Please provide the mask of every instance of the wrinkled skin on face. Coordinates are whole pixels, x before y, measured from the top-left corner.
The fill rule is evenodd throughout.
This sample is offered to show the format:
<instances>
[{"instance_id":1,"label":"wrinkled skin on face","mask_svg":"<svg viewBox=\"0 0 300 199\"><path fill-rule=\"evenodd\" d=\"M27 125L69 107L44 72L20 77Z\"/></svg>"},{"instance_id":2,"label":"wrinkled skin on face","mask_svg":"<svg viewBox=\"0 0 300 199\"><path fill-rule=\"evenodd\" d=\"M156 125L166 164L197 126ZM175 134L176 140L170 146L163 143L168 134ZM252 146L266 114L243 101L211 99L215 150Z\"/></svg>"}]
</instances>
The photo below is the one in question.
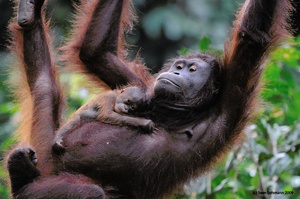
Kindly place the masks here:
<instances>
[{"instance_id":1,"label":"wrinkled skin on face","mask_svg":"<svg viewBox=\"0 0 300 199\"><path fill-rule=\"evenodd\" d=\"M180 59L175 61L168 71L160 74L157 78L156 85L155 83L154 90L155 94L170 98L173 98L179 100L189 100L194 98L198 95L200 90L204 87L208 80L212 72L211 66L206 62L200 59L195 58L193 59Z\"/></svg>"}]
</instances>

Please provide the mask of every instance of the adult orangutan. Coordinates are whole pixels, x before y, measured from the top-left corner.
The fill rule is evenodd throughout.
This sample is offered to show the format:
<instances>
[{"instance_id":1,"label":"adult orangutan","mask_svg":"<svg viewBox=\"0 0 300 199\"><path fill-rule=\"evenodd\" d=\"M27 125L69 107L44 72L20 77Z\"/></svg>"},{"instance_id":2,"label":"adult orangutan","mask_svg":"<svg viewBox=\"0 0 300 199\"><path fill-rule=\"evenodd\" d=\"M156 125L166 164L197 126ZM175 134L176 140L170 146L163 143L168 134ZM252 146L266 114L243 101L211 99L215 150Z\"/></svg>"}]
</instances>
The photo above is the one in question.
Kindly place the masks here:
<instances>
[{"instance_id":1,"label":"adult orangutan","mask_svg":"<svg viewBox=\"0 0 300 199\"><path fill-rule=\"evenodd\" d=\"M262 65L271 49L287 34L285 22L288 16L288 11L291 7L288 0L247 0L239 12L230 37L226 43L223 58L205 53L194 53L169 60L155 80L139 60L127 61L124 45L124 32L130 30L133 17L130 0L92 0L82 2L78 12L73 34L63 49L63 58L76 64L80 70L90 75L91 79L104 82L111 89L129 85L140 87L144 85L149 89L151 102L144 117L153 121L155 125L154 132L147 134L135 126L124 126L108 124L91 118L80 121L64 134L62 141L65 150L61 153L52 153L51 150L56 131L60 126L62 103L62 95L56 80L57 76L49 48L48 28L44 18L45 13L42 8L44 0L20 0L18 12L18 25L15 21L10 26L13 42L12 48L21 60L20 67L25 77L21 94L25 93L22 97L28 100L24 106L29 112L23 113L24 121L21 134L25 135L22 142L31 146L14 150L8 160L13 196L19 198L108 198L110 197L148 199L167 198L191 178L199 176L232 146L249 120L256 104L255 98L259 90L259 83L263 69ZM36 155L40 158L37 162Z\"/></svg>"}]
</instances>

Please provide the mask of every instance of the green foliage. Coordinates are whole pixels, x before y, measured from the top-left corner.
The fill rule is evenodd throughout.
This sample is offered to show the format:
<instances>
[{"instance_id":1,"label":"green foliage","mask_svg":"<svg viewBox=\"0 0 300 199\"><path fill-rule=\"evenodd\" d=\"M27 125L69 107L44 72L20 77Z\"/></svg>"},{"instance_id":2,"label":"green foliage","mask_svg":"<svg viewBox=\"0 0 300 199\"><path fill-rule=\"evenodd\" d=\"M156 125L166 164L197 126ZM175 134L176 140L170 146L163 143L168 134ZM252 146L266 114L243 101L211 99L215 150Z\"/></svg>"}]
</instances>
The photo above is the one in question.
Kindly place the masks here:
<instances>
[{"instance_id":1,"label":"green foliage","mask_svg":"<svg viewBox=\"0 0 300 199\"><path fill-rule=\"evenodd\" d=\"M0 128L1 126L0 135L0 198L8 198L8 192L6 183L7 175L6 171L2 168L4 167L3 162L5 151L7 151L12 144L12 138L10 138L11 133L14 131L14 126L12 120L13 120L13 116L17 113L17 109L16 109L11 97L9 90L8 91L6 82L8 77L5 75L7 69L9 57L8 57L7 53L0 53Z\"/></svg>"},{"instance_id":2,"label":"green foliage","mask_svg":"<svg viewBox=\"0 0 300 199\"><path fill-rule=\"evenodd\" d=\"M219 164L210 172L204 176L193 181L185 187L185 192L173 197L173 199L184 199L217 198L224 199L238 198L249 199L254 197L253 191L279 191L288 192L292 190L293 194L286 194L274 195L277 198L299 198L300 188L300 150L300 127L299 123L300 93L299 67L300 53L300 38L288 41L270 55L270 59L266 65L266 69L263 77L265 84L261 97L262 103L261 110L256 123L249 126L245 131L245 141L240 145L235 147L223 161ZM67 87L73 86L69 94L68 104L71 108L71 113L84 102L89 95L88 90L81 86L83 80L76 76L62 75L62 83ZM8 125L7 129L12 131L11 120L12 116L17 113L9 97L3 100L0 106L0 115L7 115L7 119L0 126ZM8 193L5 181L7 174L3 169L0 169L0 194L1 198L8 198ZM15 141L1 134L3 141L0 142L0 155L10 147ZM210 43L208 38L203 38L199 43L199 47L203 50L210 50ZM8 91L1 88L1 92L8 96ZM180 52L183 54L187 53L188 49L184 49ZM272 195L264 195L270 199ZM2 162L0 166L2 168Z\"/></svg>"},{"instance_id":3,"label":"green foliage","mask_svg":"<svg viewBox=\"0 0 300 199\"><path fill-rule=\"evenodd\" d=\"M299 65L300 57L300 38L296 38L288 41L281 47L276 50L271 54L270 59L267 63L263 79L265 83L261 98L262 103L260 113L255 124L248 126L244 133L246 138L242 144L234 148L227 158L206 175L197 179L186 186L186 195L176 198L188 198L192 199L205 198L223 198L227 199L236 198L255 198L253 191L271 191L284 192L287 194L264 194L265 198L299 198L300 190L300 127L299 123L300 103L300 69ZM200 45L200 49L207 50L205 44L205 39Z\"/></svg>"},{"instance_id":4,"label":"green foliage","mask_svg":"<svg viewBox=\"0 0 300 199\"><path fill-rule=\"evenodd\" d=\"M201 51L206 51L210 49L210 46L212 42L211 41L208 37L202 37L200 40L199 45L200 46L198 46Z\"/></svg>"},{"instance_id":5,"label":"green foliage","mask_svg":"<svg viewBox=\"0 0 300 199\"><path fill-rule=\"evenodd\" d=\"M256 123L248 127L245 131L245 141L240 145L235 147L224 160L219 163L213 170L204 176L194 180L189 184L185 186L185 192L173 197L173 199L228 198L254 198L253 191L293 191L293 194L275 195L275 198L300 198L300 126L299 122L300 104L300 47L300 37L289 41L272 53L266 67L263 79L265 83L261 97L262 103L261 110ZM214 31L207 28L212 28L210 20L202 26L198 26L198 20L186 23L189 19L183 17L184 13L180 12L178 7L173 6L170 11L164 12L165 6L156 9L141 21L145 27L147 34L155 37L163 32L168 37L176 41L179 37L193 36L198 37L199 33L206 30L208 35L212 34L216 36L220 31ZM10 136L15 128L15 118L19 114L13 102L6 84L7 77L4 72L8 64L5 58L8 54L0 54L0 124L1 128L0 135L0 198L8 198L7 186L4 182L8 175L3 169L3 155L15 142ZM83 104L89 95L88 90L81 86L82 80L77 77L71 77L63 74L62 81L66 88L73 87L68 96L68 115ZM193 8L192 14L206 11L215 17L215 10L211 8L207 9L203 4L195 6L194 1L182 1L181 4ZM212 41L206 37L201 37L198 48L204 51L211 50ZM176 22L166 23L165 18L171 18L183 22L178 26L172 25ZM188 51L187 47L179 52L185 55ZM223 7L229 5L227 1L220 2ZM67 32L67 30L57 30L57 32ZM265 195L267 199L273 195ZM58 18L67 18L62 16Z\"/></svg>"},{"instance_id":6,"label":"green foliage","mask_svg":"<svg viewBox=\"0 0 300 199\"><path fill-rule=\"evenodd\" d=\"M292 124L295 120L299 119L300 107L300 83L299 74L300 76L299 65L300 56L299 49L299 44L300 40L299 38L288 42L285 47L280 48L274 52L271 56L272 60L268 63L266 71L264 77L266 81L265 91L263 93L263 97L268 101L272 102L271 106L267 107L268 114L270 114L273 120L277 122L281 121L288 124Z\"/></svg>"}]
</instances>

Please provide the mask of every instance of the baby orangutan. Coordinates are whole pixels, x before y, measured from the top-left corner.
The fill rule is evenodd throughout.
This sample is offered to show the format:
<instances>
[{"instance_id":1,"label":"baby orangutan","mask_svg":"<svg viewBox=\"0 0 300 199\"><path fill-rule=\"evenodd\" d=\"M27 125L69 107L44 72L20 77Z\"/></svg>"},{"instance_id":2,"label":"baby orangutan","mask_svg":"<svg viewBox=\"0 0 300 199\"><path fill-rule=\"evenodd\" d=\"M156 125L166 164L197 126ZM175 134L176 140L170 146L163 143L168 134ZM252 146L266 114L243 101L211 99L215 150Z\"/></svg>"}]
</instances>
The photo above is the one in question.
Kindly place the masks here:
<instances>
[{"instance_id":1,"label":"baby orangutan","mask_svg":"<svg viewBox=\"0 0 300 199\"><path fill-rule=\"evenodd\" d=\"M122 125L126 126L139 127L145 130L145 132L151 132L154 127L154 123L150 120L139 117L131 116L131 115L144 109L148 104L146 95L144 91L138 87L132 86L124 89L108 91L104 93L99 95L93 99L76 111L70 119L56 132L56 136L54 140L53 151L60 151L64 150L63 142L63 138L65 134L69 131L77 124L82 120L94 119L105 123L117 125Z\"/></svg>"}]
</instances>

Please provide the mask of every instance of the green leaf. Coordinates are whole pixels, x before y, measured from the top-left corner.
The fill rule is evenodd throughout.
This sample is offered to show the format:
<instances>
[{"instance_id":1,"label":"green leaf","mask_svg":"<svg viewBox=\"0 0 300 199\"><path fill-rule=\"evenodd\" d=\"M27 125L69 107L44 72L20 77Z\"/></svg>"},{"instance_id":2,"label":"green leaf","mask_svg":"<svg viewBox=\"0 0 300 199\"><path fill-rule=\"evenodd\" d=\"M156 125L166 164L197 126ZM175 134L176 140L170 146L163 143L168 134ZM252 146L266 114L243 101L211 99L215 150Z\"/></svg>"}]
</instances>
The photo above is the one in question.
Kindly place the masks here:
<instances>
[{"instance_id":1,"label":"green leaf","mask_svg":"<svg viewBox=\"0 0 300 199\"><path fill-rule=\"evenodd\" d=\"M199 49L203 51L206 51L210 49L211 41L208 37L202 37L200 40L199 44L198 45Z\"/></svg>"}]
</instances>

